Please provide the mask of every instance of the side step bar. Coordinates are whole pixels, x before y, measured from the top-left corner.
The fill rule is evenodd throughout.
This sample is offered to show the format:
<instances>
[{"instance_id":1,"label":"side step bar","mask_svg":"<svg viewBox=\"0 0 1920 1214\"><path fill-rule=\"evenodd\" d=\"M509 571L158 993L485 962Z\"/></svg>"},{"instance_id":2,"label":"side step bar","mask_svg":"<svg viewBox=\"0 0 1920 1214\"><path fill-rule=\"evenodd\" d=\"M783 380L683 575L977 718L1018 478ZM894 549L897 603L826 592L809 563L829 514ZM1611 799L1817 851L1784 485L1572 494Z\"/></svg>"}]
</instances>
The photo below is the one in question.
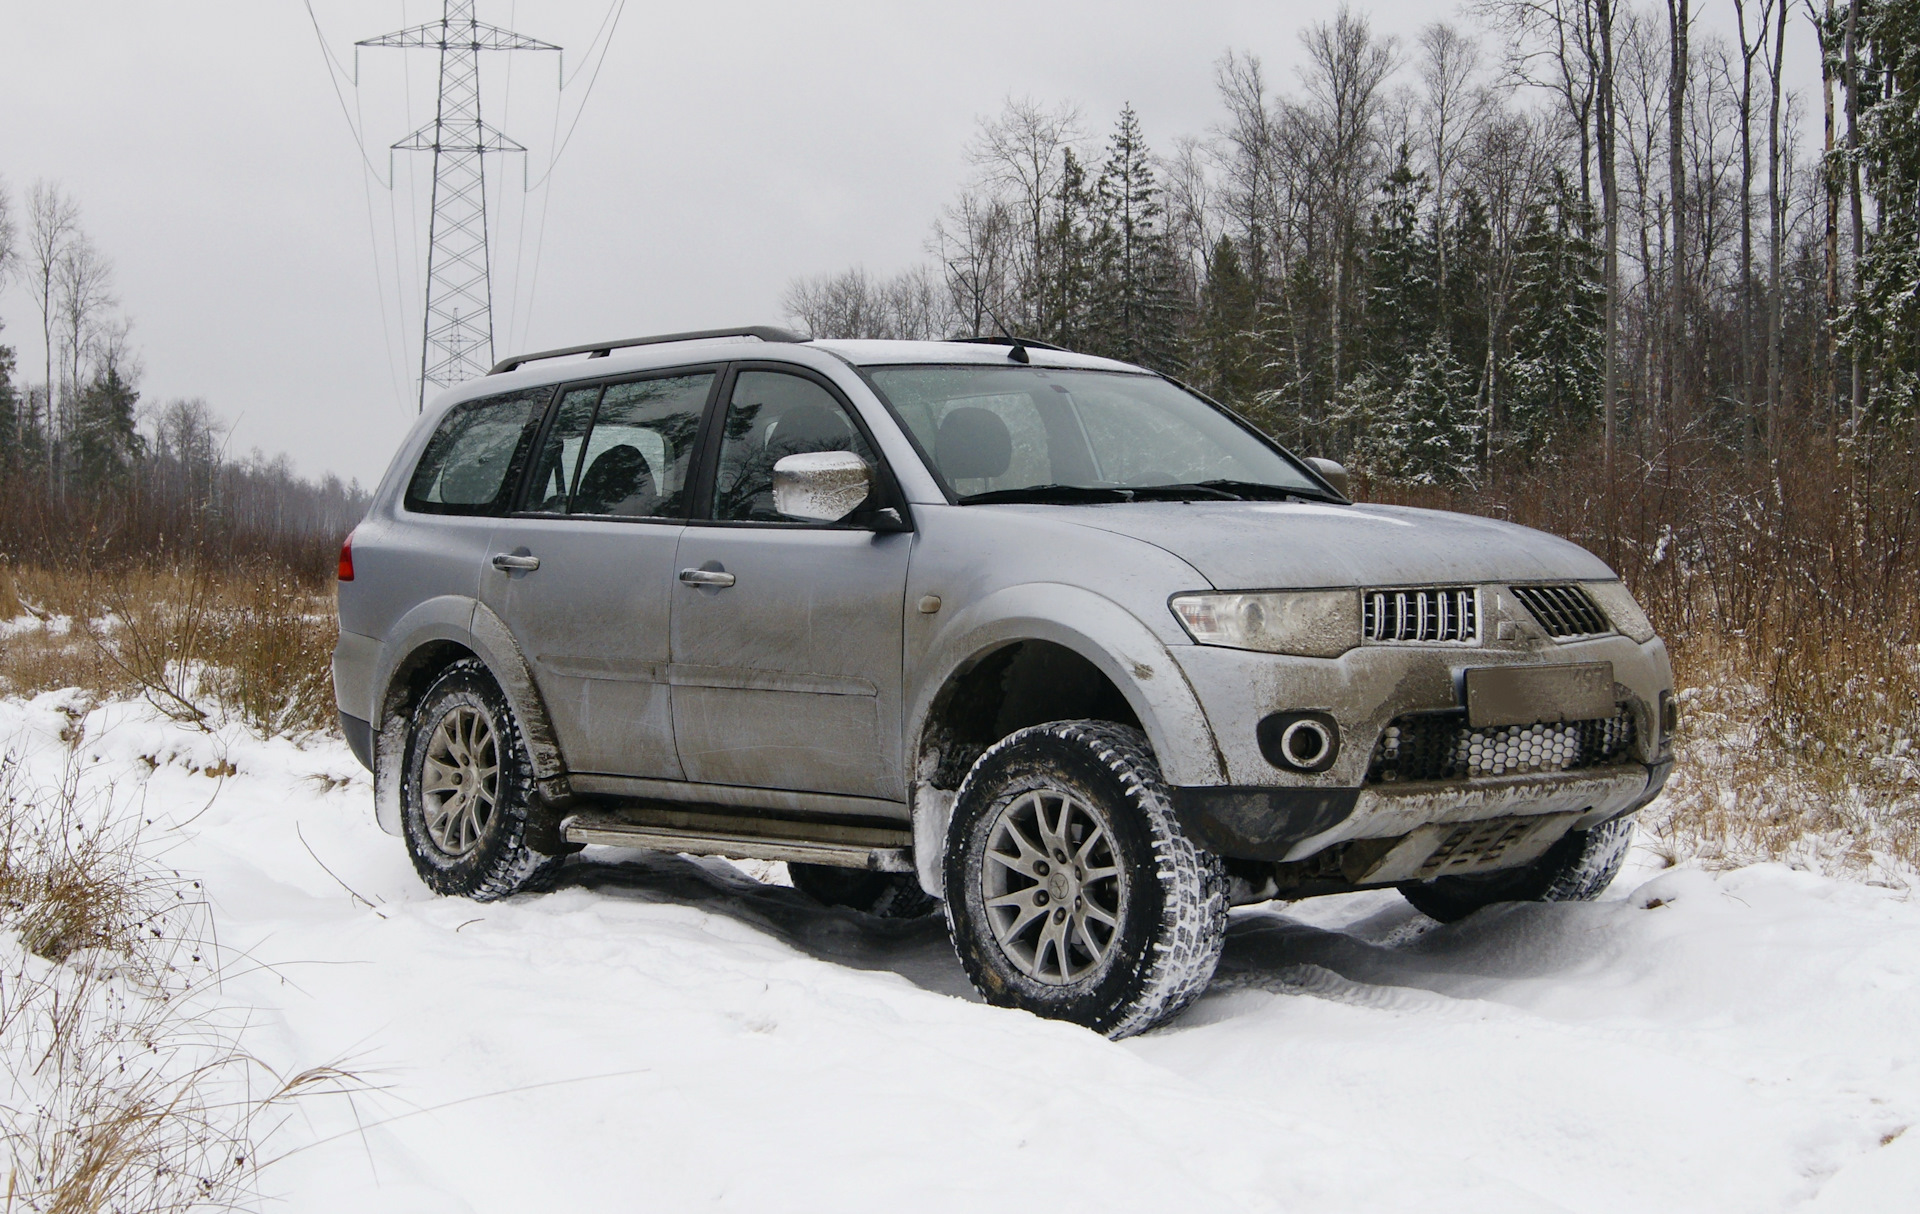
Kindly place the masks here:
<instances>
[{"instance_id":1,"label":"side step bar","mask_svg":"<svg viewBox=\"0 0 1920 1214\"><path fill-rule=\"evenodd\" d=\"M560 825L563 836L568 842L617 846L696 855L719 855L733 858L790 861L883 872L912 873L911 832L879 826L738 816L677 809L638 808L613 811L580 812L566 817Z\"/></svg>"}]
</instances>

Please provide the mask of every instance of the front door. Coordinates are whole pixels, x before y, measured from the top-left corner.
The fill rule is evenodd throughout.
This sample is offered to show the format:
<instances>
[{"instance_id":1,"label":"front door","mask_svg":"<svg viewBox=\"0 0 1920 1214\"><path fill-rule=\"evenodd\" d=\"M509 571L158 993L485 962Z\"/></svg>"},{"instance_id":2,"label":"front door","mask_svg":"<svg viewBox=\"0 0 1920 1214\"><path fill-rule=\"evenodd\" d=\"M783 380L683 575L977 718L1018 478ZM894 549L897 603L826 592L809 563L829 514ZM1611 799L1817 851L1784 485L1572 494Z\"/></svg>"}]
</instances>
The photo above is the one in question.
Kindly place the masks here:
<instances>
[{"instance_id":1,"label":"front door","mask_svg":"<svg viewBox=\"0 0 1920 1214\"><path fill-rule=\"evenodd\" d=\"M531 467L520 510L495 525L488 567L482 573L482 599L505 619L532 667L569 767L576 772L674 779L681 775L673 740L667 668L670 660L669 618L675 586L676 552L688 507L688 485L700 422L718 375L711 368L610 383L571 386L563 391Z\"/></svg>"},{"instance_id":2,"label":"front door","mask_svg":"<svg viewBox=\"0 0 1920 1214\"><path fill-rule=\"evenodd\" d=\"M694 521L681 535L672 607L673 715L678 754L686 779L696 782L806 791L901 800L905 795L901 758L901 654L905 583L912 536L843 525L805 524L781 517L773 508L771 466L784 455L821 450L855 451L879 474L879 459L843 401L821 380L789 372L749 369L736 374L725 417L708 519Z\"/></svg>"}]
</instances>

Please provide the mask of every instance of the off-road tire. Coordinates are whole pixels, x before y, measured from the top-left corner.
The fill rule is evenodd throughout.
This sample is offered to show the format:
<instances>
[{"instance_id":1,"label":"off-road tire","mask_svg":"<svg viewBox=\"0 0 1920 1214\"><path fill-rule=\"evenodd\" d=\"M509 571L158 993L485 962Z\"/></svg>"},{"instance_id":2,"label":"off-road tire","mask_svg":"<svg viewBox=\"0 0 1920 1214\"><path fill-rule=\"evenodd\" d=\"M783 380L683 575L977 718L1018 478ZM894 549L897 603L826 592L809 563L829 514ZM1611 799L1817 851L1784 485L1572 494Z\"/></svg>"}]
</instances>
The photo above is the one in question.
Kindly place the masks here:
<instances>
[{"instance_id":1,"label":"off-road tire","mask_svg":"<svg viewBox=\"0 0 1920 1214\"><path fill-rule=\"evenodd\" d=\"M848 908L881 918L908 919L924 917L939 909L939 902L922 889L916 876L910 873L887 873L790 861L787 866L790 879L796 889L823 905Z\"/></svg>"},{"instance_id":2,"label":"off-road tire","mask_svg":"<svg viewBox=\"0 0 1920 1214\"><path fill-rule=\"evenodd\" d=\"M423 881L437 893L489 902L549 884L564 857L536 850L528 840L552 834L549 811L539 797L525 740L506 697L481 660L466 658L447 667L421 697L408 728L401 789L404 836L413 865ZM428 827L424 771L431 739L449 715L463 709L479 712L493 731L499 772L492 812L471 849L454 855L434 841Z\"/></svg>"},{"instance_id":3,"label":"off-road tire","mask_svg":"<svg viewBox=\"0 0 1920 1214\"><path fill-rule=\"evenodd\" d=\"M1206 988L1219 961L1227 918L1229 883L1223 860L1195 844L1182 830L1149 743L1139 730L1101 721L1062 721L1022 729L992 746L972 765L957 794L944 863L946 917L959 958L976 988L989 1003L1079 1024L1116 1039L1139 1033L1180 1012ZM1064 794L1099 812L1111 837L1112 868L1124 873L1124 892L1104 959L1077 981L1048 983L1027 975L1002 946L987 915L983 876L996 825L1035 791L1048 795Z\"/></svg>"},{"instance_id":4,"label":"off-road tire","mask_svg":"<svg viewBox=\"0 0 1920 1214\"><path fill-rule=\"evenodd\" d=\"M1456 922L1485 907L1503 902L1593 902L1609 885L1622 867L1632 836L1633 820L1628 817L1615 819L1584 831L1567 833L1536 861L1517 869L1404 884L1399 888L1408 901L1423 914L1445 923Z\"/></svg>"}]
</instances>

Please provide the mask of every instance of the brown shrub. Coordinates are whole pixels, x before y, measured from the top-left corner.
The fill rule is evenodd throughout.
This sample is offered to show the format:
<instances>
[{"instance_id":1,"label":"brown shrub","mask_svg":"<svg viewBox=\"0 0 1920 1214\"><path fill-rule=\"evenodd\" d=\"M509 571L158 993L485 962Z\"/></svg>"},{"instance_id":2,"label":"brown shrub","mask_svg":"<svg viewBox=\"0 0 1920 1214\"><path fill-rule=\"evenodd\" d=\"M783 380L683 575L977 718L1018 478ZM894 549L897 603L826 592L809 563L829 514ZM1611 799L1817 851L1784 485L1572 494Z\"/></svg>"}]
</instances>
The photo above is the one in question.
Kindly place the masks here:
<instances>
[{"instance_id":1,"label":"brown shrub","mask_svg":"<svg viewBox=\"0 0 1920 1214\"><path fill-rule=\"evenodd\" d=\"M320 730L332 725L333 704L328 661L336 633L331 595L314 591L280 567L262 562L223 569L200 563L157 569L126 567L98 570L36 568L11 571L18 602L39 623L0 638L0 687L27 695L75 685L102 697L139 694L173 718L199 724L224 711L265 732Z\"/></svg>"},{"instance_id":2,"label":"brown shrub","mask_svg":"<svg viewBox=\"0 0 1920 1214\"><path fill-rule=\"evenodd\" d=\"M244 1019L224 1014L207 999L218 983L218 964L197 885L153 865L140 851L139 817L123 812L107 798L82 796L74 763L56 788L27 788L11 755L0 758L0 1142L8 1169L6 1209L50 1214L240 1208L255 1203L261 1144L275 1132L277 1112L304 1094L355 1087L351 1076L324 1066L281 1081L243 1050Z\"/></svg>"}]
</instances>

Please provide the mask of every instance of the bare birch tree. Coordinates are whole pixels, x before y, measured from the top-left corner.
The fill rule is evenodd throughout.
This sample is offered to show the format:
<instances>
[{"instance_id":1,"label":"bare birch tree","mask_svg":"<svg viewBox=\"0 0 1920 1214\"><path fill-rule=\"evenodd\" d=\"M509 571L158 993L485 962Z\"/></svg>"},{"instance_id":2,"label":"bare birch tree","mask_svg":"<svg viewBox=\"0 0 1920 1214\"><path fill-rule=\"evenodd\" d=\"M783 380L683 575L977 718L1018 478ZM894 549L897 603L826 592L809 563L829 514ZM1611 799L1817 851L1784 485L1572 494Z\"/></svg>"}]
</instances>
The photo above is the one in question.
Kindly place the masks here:
<instances>
[{"instance_id":1,"label":"bare birch tree","mask_svg":"<svg viewBox=\"0 0 1920 1214\"><path fill-rule=\"evenodd\" d=\"M43 324L45 436L47 454L51 457L54 423L54 327L56 320L56 284L70 243L78 234L78 206L56 183L37 181L28 194L28 239L26 269Z\"/></svg>"},{"instance_id":2,"label":"bare birch tree","mask_svg":"<svg viewBox=\"0 0 1920 1214\"><path fill-rule=\"evenodd\" d=\"M1772 53L1765 58L1771 97L1768 122L1769 291L1767 334L1767 436L1770 451L1776 449L1782 373L1782 266L1785 255L1785 210L1787 203L1787 188L1783 176L1782 153L1783 64L1789 5L1780 0L1775 9L1775 39Z\"/></svg>"},{"instance_id":3,"label":"bare birch tree","mask_svg":"<svg viewBox=\"0 0 1920 1214\"><path fill-rule=\"evenodd\" d=\"M1437 208L1435 229L1439 289L1444 300L1448 266L1446 226L1453 202L1457 170L1464 153L1486 121L1490 100L1478 81L1479 53L1477 45L1449 23L1437 22L1426 27L1419 36L1417 67L1419 97L1417 111L1423 155L1432 177Z\"/></svg>"},{"instance_id":4,"label":"bare birch tree","mask_svg":"<svg viewBox=\"0 0 1920 1214\"><path fill-rule=\"evenodd\" d=\"M1011 267L1020 299L1040 299L1049 269L1047 265L1048 210L1061 186L1065 151L1083 138L1080 112L1070 104L1049 108L1029 98L1008 98L999 117L983 122L967 153L983 187L1002 200L1020 230L1015 264ZM1035 327L1038 317L1024 316L1002 318L1028 331Z\"/></svg>"}]
</instances>

